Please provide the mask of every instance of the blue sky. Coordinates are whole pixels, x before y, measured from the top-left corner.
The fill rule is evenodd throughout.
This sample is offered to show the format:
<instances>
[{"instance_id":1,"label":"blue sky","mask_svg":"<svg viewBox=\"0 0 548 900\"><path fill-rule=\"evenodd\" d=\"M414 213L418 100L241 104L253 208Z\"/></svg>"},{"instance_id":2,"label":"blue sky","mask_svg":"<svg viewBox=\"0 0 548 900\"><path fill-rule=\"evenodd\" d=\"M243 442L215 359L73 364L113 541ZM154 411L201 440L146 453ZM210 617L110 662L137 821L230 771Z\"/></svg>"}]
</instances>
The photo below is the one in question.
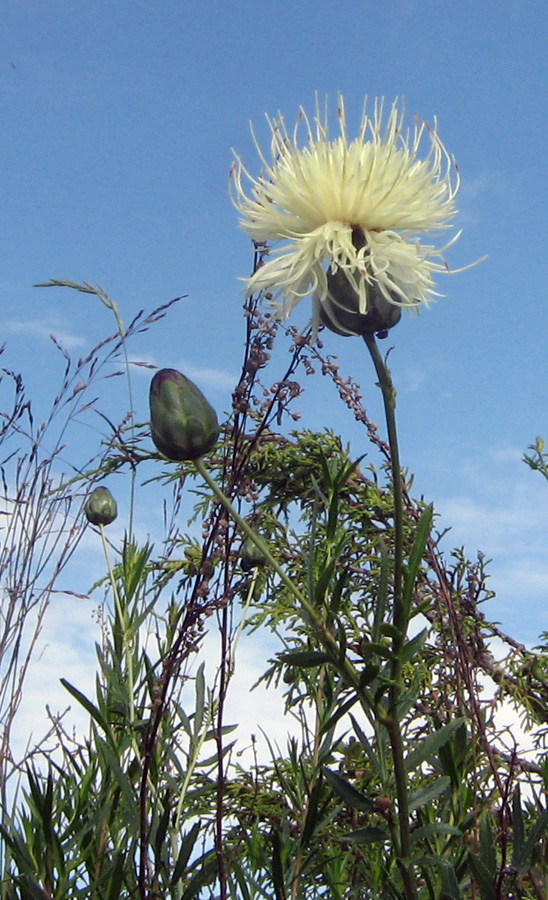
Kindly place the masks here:
<instances>
[{"instance_id":1,"label":"blue sky","mask_svg":"<svg viewBox=\"0 0 548 900\"><path fill-rule=\"evenodd\" d=\"M312 110L315 95L344 93L350 125L358 123L365 95L405 96L408 115L438 121L441 138L457 160L462 178L457 225L465 231L447 258L453 269L487 255L483 264L438 283L445 297L418 317L406 317L386 342L397 387L403 461L416 476L416 490L437 505L444 526L453 526L451 542L493 557L492 582L500 595L487 612L521 640L533 642L548 625L548 494L542 480L524 467L519 458L539 433L548 438L548 331L546 309L548 214L546 88L548 81L548 6L545 0L401 0L341 4L322 0L278 3L115 0L84 3L55 0L4 0L0 41L0 87L2 130L0 141L2 259L0 289L7 365L22 371L39 404L54 395L62 367L48 336L52 332L79 354L113 329L107 312L95 299L59 290L37 290L31 285L53 277L101 283L118 303L124 319L180 294L189 295L153 333L133 346L135 355L191 373L219 410L228 409L231 385L238 372L243 338L239 277L249 274L253 254L227 195L232 146L254 172L259 165L248 127L253 120L260 140L268 135L263 114L282 112L291 124L301 105ZM308 379L300 407L303 425L339 429L358 455L364 452L363 436L336 399L331 385L320 378ZM338 355L342 370L362 383L366 408L380 422L380 401L363 343L327 335L326 351ZM143 378L138 410L145 416L147 384Z\"/></svg>"}]
</instances>

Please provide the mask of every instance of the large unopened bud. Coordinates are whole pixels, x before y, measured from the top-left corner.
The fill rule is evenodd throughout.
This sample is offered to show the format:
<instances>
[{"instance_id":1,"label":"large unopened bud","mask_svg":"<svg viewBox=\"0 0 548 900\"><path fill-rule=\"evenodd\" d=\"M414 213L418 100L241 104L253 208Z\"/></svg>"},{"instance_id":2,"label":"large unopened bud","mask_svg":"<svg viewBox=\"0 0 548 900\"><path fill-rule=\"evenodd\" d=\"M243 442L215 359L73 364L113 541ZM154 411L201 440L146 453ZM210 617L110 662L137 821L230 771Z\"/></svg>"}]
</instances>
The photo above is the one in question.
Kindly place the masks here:
<instances>
[{"instance_id":1,"label":"large unopened bud","mask_svg":"<svg viewBox=\"0 0 548 900\"><path fill-rule=\"evenodd\" d=\"M107 525L113 522L117 516L117 503L109 489L103 486L99 486L93 490L85 505L84 510L88 522L96 526L103 525Z\"/></svg>"},{"instance_id":2,"label":"large unopened bud","mask_svg":"<svg viewBox=\"0 0 548 900\"><path fill-rule=\"evenodd\" d=\"M215 411L195 384L175 369L162 369L157 372L151 382L150 393L151 436L158 450L171 461L196 460L212 449L218 439L219 431L218 421Z\"/></svg>"},{"instance_id":3,"label":"large unopened bud","mask_svg":"<svg viewBox=\"0 0 548 900\"><path fill-rule=\"evenodd\" d=\"M341 268L340 268L333 272L329 269L326 274L329 291L326 300L321 304L320 317L322 324L335 333L346 336L378 333L381 337L401 320L401 307L389 301L374 282L368 285L368 309L366 313L359 313L359 297Z\"/></svg>"}]
</instances>

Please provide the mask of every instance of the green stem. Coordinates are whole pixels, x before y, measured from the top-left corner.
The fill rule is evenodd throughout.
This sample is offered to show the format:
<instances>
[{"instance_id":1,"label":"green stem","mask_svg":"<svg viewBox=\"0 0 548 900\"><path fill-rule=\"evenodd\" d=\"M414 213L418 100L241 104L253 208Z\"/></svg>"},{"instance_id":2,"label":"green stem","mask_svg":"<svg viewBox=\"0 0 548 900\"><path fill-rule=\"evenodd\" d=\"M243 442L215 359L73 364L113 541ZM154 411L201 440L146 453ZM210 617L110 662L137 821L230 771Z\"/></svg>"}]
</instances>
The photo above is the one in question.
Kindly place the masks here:
<instances>
[{"instance_id":1,"label":"green stem","mask_svg":"<svg viewBox=\"0 0 548 900\"><path fill-rule=\"evenodd\" d=\"M111 309L114 314L122 344L122 348L124 357L124 362L128 391L128 397L130 409L130 419L131 423L130 427L132 439L135 433L135 408L133 398L133 393L126 342L126 338L125 329L116 304L110 298L106 298L99 295L103 302ZM130 501L128 523L128 539L132 540L135 502L136 478L136 470L134 465L131 466L130 487Z\"/></svg>"},{"instance_id":2,"label":"green stem","mask_svg":"<svg viewBox=\"0 0 548 900\"><path fill-rule=\"evenodd\" d=\"M382 392L390 449L391 471L394 502L394 549L393 622L397 629L405 633L407 626L406 618L402 602L403 574L403 494L395 413L396 405L396 392L394 388L390 373L384 362L373 334L365 334L364 339L372 358L379 381L379 386Z\"/></svg>"},{"instance_id":3,"label":"green stem","mask_svg":"<svg viewBox=\"0 0 548 900\"><path fill-rule=\"evenodd\" d=\"M115 576L112 567L105 534L104 525L100 524L99 526L103 548L108 570L114 598L116 615L118 619L122 634L123 646L123 650L126 660L128 687L129 713L131 724L136 721L134 689L134 680L132 646L132 639L128 632L128 622L127 615L122 605ZM135 749L139 754L139 746L134 737L133 741Z\"/></svg>"},{"instance_id":4,"label":"green stem","mask_svg":"<svg viewBox=\"0 0 548 900\"><path fill-rule=\"evenodd\" d=\"M358 673L348 659L341 660L339 648L335 639L325 625L318 611L286 573L273 556L267 543L260 535L256 534L246 521L237 512L229 499L219 487L207 470L201 458L193 461L198 472L207 484L215 496L227 511L242 533L254 543L264 556L270 566L291 593L301 608L303 617L315 630L319 641L324 648L332 657L334 663L345 679L348 684L354 688L360 697L365 693L360 685Z\"/></svg>"},{"instance_id":5,"label":"green stem","mask_svg":"<svg viewBox=\"0 0 548 900\"><path fill-rule=\"evenodd\" d=\"M403 689L401 652L405 642L408 623L408 615L403 600L403 491L395 413L396 407L396 394L389 370L383 360L373 333L363 336L374 364L382 394L389 442L394 509L393 619L393 624L397 630L392 639L391 686L389 696L390 709L384 723L389 735L394 768L400 847L399 867L404 883L407 900L417 900L417 891L414 872L410 863L411 849L407 776L404 763L403 740L400 724L398 705Z\"/></svg>"},{"instance_id":6,"label":"green stem","mask_svg":"<svg viewBox=\"0 0 548 900\"><path fill-rule=\"evenodd\" d=\"M295 598L312 618L317 618L315 611L306 598L295 584L286 574L271 553L267 543L261 536L256 534L246 521L237 512L229 499L223 492L209 473L204 465L202 458L194 460L194 465L217 499L225 508L240 530L249 538L265 557L268 563L280 578Z\"/></svg>"}]
</instances>

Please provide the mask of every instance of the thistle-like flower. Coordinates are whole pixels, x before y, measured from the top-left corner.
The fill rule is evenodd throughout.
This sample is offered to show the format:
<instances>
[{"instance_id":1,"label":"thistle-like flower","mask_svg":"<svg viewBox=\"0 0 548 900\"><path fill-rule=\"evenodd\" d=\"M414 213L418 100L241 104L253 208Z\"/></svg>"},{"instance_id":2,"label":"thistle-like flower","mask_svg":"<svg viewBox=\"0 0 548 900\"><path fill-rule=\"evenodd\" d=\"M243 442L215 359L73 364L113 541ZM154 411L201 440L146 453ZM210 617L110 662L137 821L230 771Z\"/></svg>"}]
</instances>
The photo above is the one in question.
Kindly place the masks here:
<instances>
[{"instance_id":1,"label":"thistle-like flower","mask_svg":"<svg viewBox=\"0 0 548 900\"><path fill-rule=\"evenodd\" d=\"M266 259L246 282L246 295L261 291L267 295L278 318L286 318L301 299L311 292L313 301L312 325L315 331L321 322L341 334L360 334L387 329L399 321L402 306L415 310L436 296L433 275L449 271L442 254L459 237L458 233L442 248L421 242L420 236L447 229L455 212L454 200L459 184L458 169L434 129L416 121L413 129L403 132L403 110L394 103L383 129L383 100L376 100L372 118L364 110L357 139L348 140L343 98L339 97L338 119L341 136L329 139L327 108L322 115L318 107L313 126L302 109L292 136L287 133L283 118L269 122L272 133L270 163L255 142L264 167L261 176L254 178L237 155L232 169L233 201L241 215L240 226L259 245L267 245ZM305 127L307 140L301 147L299 129ZM429 143L424 158L419 155L424 142ZM246 194L245 179L251 184Z\"/></svg>"}]
</instances>

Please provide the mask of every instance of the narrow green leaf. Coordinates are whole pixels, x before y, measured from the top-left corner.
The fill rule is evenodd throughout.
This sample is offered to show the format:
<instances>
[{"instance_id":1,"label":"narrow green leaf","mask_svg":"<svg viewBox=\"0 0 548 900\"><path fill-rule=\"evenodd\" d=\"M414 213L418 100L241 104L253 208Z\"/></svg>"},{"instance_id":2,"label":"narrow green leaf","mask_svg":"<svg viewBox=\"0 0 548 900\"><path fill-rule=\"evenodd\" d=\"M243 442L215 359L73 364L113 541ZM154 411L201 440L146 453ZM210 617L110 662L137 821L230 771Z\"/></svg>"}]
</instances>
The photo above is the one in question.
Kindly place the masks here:
<instances>
[{"instance_id":1,"label":"narrow green leaf","mask_svg":"<svg viewBox=\"0 0 548 900\"><path fill-rule=\"evenodd\" d=\"M65 688L84 708L89 714L106 733L108 733L109 729L107 722L98 709L85 695L65 679L61 677L60 682Z\"/></svg>"},{"instance_id":2,"label":"narrow green leaf","mask_svg":"<svg viewBox=\"0 0 548 900\"><path fill-rule=\"evenodd\" d=\"M138 807L132 783L128 776L121 767L119 758L107 742L97 735L96 742L97 751L101 755L112 774L116 783L120 789L129 810L133 810L136 817L138 817Z\"/></svg>"},{"instance_id":3,"label":"narrow green leaf","mask_svg":"<svg viewBox=\"0 0 548 900\"><path fill-rule=\"evenodd\" d=\"M428 637L428 629L425 628L411 639L405 643L400 654L401 664L404 665L412 659L417 654L421 651Z\"/></svg>"},{"instance_id":4,"label":"narrow green leaf","mask_svg":"<svg viewBox=\"0 0 548 900\"><path fill-rule=\"evenodd\" d=\"M283 872L283 867L281 851L281 843L278 831L272 831L272 845L273 849L272 858L272 877L276 900L286 900L286 896Z\"/></svg>"},{"instance_id":5,"label":"narrow green leaf","mask_svg":"<svg viewBox=\"0 0 548 900\"><path fill-rule=\"evenodd\" d=\"M497 866L494 839L493 830L491 824L491 816L486 812L480 820L480 835L479 846L481 861L486 870L488 871L494 883Z\"/></svg>"},{"instance_id":6,"label":"narrow green leaf","mask_svg":"<svg viewBox=\"0 0 548 900\"><path fill-rule=\"evenodd\" d=\"M29 852L25 842L21 839L21 835L15 831L13 833L9 831L0 823L0 834L10 849L17 864L21 872L28 874L33 873L35 866L32 857Z\"/></svg>"},{"instance_id":7,"label":"narrow green leaf","mask_svg":"<svg viewBox=\"0 0 548 900\"><path fill-rule=\"evenodd\" d=\"M204 663L202 663L197 670L195 682L195 689L196 701L194 723L194 735L197 736L199 734L203 720L205 708L205 692Z\"/></svg>"},{"instance_id":8,"label":"narrow green leaf","mask_svg":"<svg viewBox=\"0 0 548 900\"><path fill-rule=\"evenodd\" d=\"M331 730L338 721L348 713L351 708L355 705L358 700L358 696L354 695L349 698L346 702L337 707L336 711L331 716L321 727L319 732L321 736Z\"/></svg>"},{"instance_id":9,"label":"narrow green leaf","mask_svg":"<svg viewBox=\"0 0 548 900\"><path fill-rule=\"evenodd\" d=\"M440 900L462 900L462 895L458 883L454 868L450 864L445 861L440 861L439 866L441 871L442 881L442 892Z\"/></svg>"},{"instance_id":10,"label":"narrow green leaf","mask_svg":"<svg viewBox=\"0 0 548 900\"><path fill-rule=\"evenodd\" d=\"M430 734L419 743L407 756L404 761L405 767L408 773L413 771L418 768L421 764L436 756L439 750L451 737L454 732L462 725L465 720L461 718L453 720Z\"/></svg>"},{"instance_id":11,"label":"narrow green leaf","mask_svg":"<svg viewBox=\"0 0 548 900\"><path fill-rule=\"evenodd\" d=\"M154 851L157 862L161 861L164 855L163 851L165 846L167 829L171 813L172 812L169 800L169 795L167 792L163 802L164 807L159 819L153 838Z\"/></svg>"},{"instance_id":12,"label":"narrow green leaf","mask_svg":"<svg viewBox=\"0 0 548 900\"><path fill-rule=\"evenodd\" d=\"M322 792L322 782L318 780L309 795L307 809L306 817L300 841L302 847L305 847L314 833L318 818L318 807Z\"/></svg>"},{"instance_id":13,"label":"narrow green leaf","mask_svg":"<svg viewBox=\"0 0 548 900\"><path fill-rule=\"evenodd\" d=\"M333 772L327 768L323 766L322 771L326 780L329 785L341 798L345 803L353 808L366 812L371 812L375 807L374 801L368 798L359 791L337 773Z\"/></svg>"},{"instance_id":14,"label":"narrow green leaf","mask_svg":"<svg viewBox=\"0 0 548 900\"><path fill-rule=\"evenodd\" d=\"M520 787L518 782L513 794L512 809L512 826L513 832L512 855L512 866L518 869L522 861L522 855L525 841L525 837L523 815L521 807L521 802Z\"/></svg>"},{"instance_id":15,"label":"narrow green leaf","mask_svg":"<svg viewBox=\"0 0 548 900\"><path fill-rule=\"evenodd\" d=\"M175 865L171 879L171 886L175 886L185 875L188 862L200 830L201 822L197 821L192 827L182 840L180 850Z\"/></svg>"},{"instance_id":16,"label":"narrow green leaf","mask_svg":"<svg viewBox=\"0 0 548 900\"><path fill-rule=\"evenodd\" d=\"M232 872L237 882L241 894L242 900L252 900L251 894L248 885L248 875L242 871L241 867L237 861L238 860L232 860Z\"/></svg>"},{"instance_id":17,"label":"narrow green leaf","mask_svg":"<svg viewBox=\"0 0 548 900\"><path fill-rule=\"evenodd\" d=\"M497 900L497 893L495 880L480 858L471 853L468 857L469 862L472 873L477 883L480 893L481 900Z\"/></svg>"},{"instance_id":18,"label":"narrow green leaf","mask_svg":"<svg viewBox=\"0 0 548 900\"><path fill-rule=\"evenodd\" d=\"M366 844L376 842L384 842L390 840L390 834L384 829L374 826L370 826L355 830L345 835L345 839L353 842Z\"/></svg>"},{"instance_id":19,"label":"narrow green leaf","mask_svg":"<svg viewBox=\"0 0 548 900\"><path fill-rule=\"evenodd\" d=\"M290 665L306 668L322 665L330 661L330 657L327 653L319 651L290 651L279 654L279 658L284 662Z\"/></svg>"},{"instance_id":20,"label":"narrow green leaf","mask_svg":"<svg viewBox=\"0 0 548 900\"><path fill-rule=\"evenodd\" d=\"M417 526L413 543L406 567L404 587L402 602L406 618L408 618L412 603L416 579L423 558L426 545L431 531L433 515L433 506L430 504L424 508Z\"/></svg>"},{"instance_id":21,"label":"narrow green leaf","mask_svg":"<svg viewBox=\"0 0 548 900\"><path fill-rule=\"evenodd\" d=\"M380 665L373 663L368 663L360 673L359 680L359 685L361 689L362 689L370 685L376 678L380 671Z\"/></svg>"},{"instance_id":22,"label":"narrow green leaf","mask_svg":"<svg viewBox=\"0 0 548 900\"><path fill-rule=\"evenodd\" d=\"M390 660L393 658L392 650L386 645L379 642L369 642L361 644L361 652L364 659L378 656L383 659Z\"/></svg>"},{"instance_id":23,"label":"narrow green leaf","mask_svg":"<svg viewBox=\"0 0 548 900\"><path fill-rule=\"evenodd\" d=\"M440 776L440 777L410 794L409 797L409 810L412 811L425 805L437 797L446 790L450 785L450 778L447 776Z\"/></svg>"},{"instance_id":24,"label":"narrow green leaf","mask_svg":"<svg viewBox=\"0 0 548 900\"><path fill-rule=\"evenodd\" d=\"M337 488L333 492L330 500L328 514L326 528L326 536L328 541L333 541L337 532L339 516L339 494Z\"/></svg>"},{"instance_id":25,"label":"narrow green leaf","mask_svg":"<svg viewBox=\"0 0 548 900\"><path fill-rule=\"evenodd\" d=\"M124 873L125 857L122 851L117 851L115 855L114 868L109 880L106 897L106 900L118 900L120 899Z\"/></svg>"},{"instance_id":26,"label":"narrow green leaf","mask_svg":"<svg viewBox=\"0 0 548 900\"><path fill-rule=\"evenodd\" d=\"M380 629L383 622L388 600L388 586L390 567L390 559L384 542L381 540L380 544L381 558L381 566L378 593L375 608L372 636L373 643L378 643L380 638Z\"/></svg>"},{"instance_id":27,"label":"narrow green leaf","mask_svg":"<svg viewBox=\"0 0 548 900\"><path fill-rule=\"evenodd\" d=\"M375 772L379 772L378 763L378 759L371 743L355 718L351 713L350 716L354 729L355 733L359 740L367 755L367 756L373 767Z\"/></svg>"},{"instance_id":28,"label":"narrow green leaf","mask_svg":"<svg viewBox=\"0 0 548 900\"><path fill-rule=\"evenodd\" d=\"M431 823L414 829L411 836L413 843L427 837L436 836L461 836L462 832L459 828L441 823Z\"/></svg>"},{"instance_id":29,"label":"narrow green leaf","mask_svg":"<svg viewBox=\"0 0 548 900\"><path fill-rule=\"evenodd\" d=\"M520 867L526 866L529 867L529 863L534 849L538 844L541 839L548 828L548 810L545 810L539 817L533 826L529 835L523 847L521 856Z\"/></svg>"},{"instance_id":30,"label":"narrow green leaf","mask_svg":"<svg viewBox=\"0 0 548 900\"><path fill-rule=\"evenodd\" d=\"M389 622L383 622L380 626L380 633L382 636L386 636L396 640L401 640L403 636L402 632L395 626Z\"/></svg>"},{"instance_id":31,"label":"narrow green leaf","mask_svg":"<svg viewBox=\"0 0 548 900\"><path fill-rule=\"evenodd\" d=\"M335 557L326 564L324 566L317 579L314 591L314 601L316 605L321 605L324 600L325 594L336 569L338 559Z\"/></svg>"},{"instance_id":32,"label":"narrow green leaf","mask_svg":"<svg viewBox=\"0 0 548 900\"><path fill-rule=\"evenodd\" d=\"M182 895L181 900L192 900L199 897L202 888L214 878L217 872L217 862L214 854L210 854L202 860L202 866L191 879Z\"/></svg>"}]
</instances>

